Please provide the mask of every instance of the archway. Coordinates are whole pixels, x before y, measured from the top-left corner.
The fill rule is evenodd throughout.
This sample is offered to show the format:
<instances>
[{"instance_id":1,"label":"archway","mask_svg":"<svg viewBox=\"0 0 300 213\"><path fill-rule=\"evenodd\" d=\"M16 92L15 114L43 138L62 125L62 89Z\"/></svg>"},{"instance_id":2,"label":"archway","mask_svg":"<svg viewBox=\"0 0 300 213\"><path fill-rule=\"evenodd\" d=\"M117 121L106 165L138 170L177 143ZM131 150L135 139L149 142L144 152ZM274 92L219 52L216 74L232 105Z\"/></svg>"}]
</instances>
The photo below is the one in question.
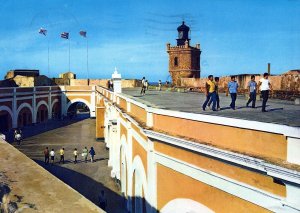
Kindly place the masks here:
<instances>
[{"instance_id":1,"label":"archway","mask_svg":"<svg viewBox=\"0 0 300 213\"><path fill-rule=\"evenodd\" d=\"M47 103L44 101L40 101L37 106L36 122L38 123L42 123L47 121L48 119L48 114L49 112Z\"/></svg>"},{"instance_id":2,"label":"archway","mask_svg":"<svg viewBox=\"0 0 300 213\"><path fill-rule=\"evenodd\" d=\"M0 109L0 131L1 133L9 131L12 127L12 112L10 108L5 106L1 106Z\"/></svg>"},{"instance_id":3,"label":"archway","mask_svg":"<svg viewBox=\"0 0 300 213\"><path fill-rule=\"evenodd\" d=\"M89 106L85 103L80 101L76 101L68 104L67 112L67 116L72 119L73 118L86 118L90 117L90 110Z\"/></svg>"},{"instance_id":4,"label":"archway","mask_svg":"<svg viewBox=\"0 0 300 213\"><path fill-rule=\"evenodd\" d=\"M31 125L32 123L32 110L27 106L21 108L18 114L18 127L25 127L23 126Z\"/></svg>"},{"instance_id":5,"label":"archway","mask_svg":"<svg viewBox=\"0 0 300 213\"><path fill-rule=\"evenodd\" d=\"M55 99L54 102L53 101L51 108L52 106L52 116L51 114L52 119L59 119L61 116L61 103L57 100L59 99Z\"/></svg>"},{"instance_id":6,"label":"archway","mask_svg":"<svg viewBox=\"0 0 300 213\"><path fill-rule=\"evenodd\" d=\"M178 198L173 200L172 200L165 205L160 211L162 213L180 213L184 212L203 213L213 213L214 211L204 205L200 203L190 199Z\"/></svg>"},{"instance_id":7,"label":"archway","mask_svg":"<svg viewBox=\"0 0 300 213\"><path fill-rule=\"evenodd\" d=\"M121 183L121 192L123 192L125 197L127 197L127 164L125 152L124 146L121 146L120 151L120 167Z\"/></svg>"}]
</instances>

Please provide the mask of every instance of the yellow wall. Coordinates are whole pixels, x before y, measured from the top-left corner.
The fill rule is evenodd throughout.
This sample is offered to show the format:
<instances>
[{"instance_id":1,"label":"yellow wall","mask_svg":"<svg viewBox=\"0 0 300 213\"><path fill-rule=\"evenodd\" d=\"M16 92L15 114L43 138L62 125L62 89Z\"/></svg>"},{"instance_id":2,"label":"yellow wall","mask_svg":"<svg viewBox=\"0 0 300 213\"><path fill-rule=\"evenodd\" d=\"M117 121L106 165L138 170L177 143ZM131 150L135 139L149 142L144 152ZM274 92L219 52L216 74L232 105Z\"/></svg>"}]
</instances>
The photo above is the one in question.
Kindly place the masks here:
<instances>
[{"instance_id":1,"label":"yellow wall","mask_svg":"<svg viewBox=\"0 0 300 213\"><path fill-rule=\"evenodd\" d=\"M170 201L177 198L184 198L191 199L204 205L216 212L239 212L237 213L246 212L270 212L263 208L244 200L229 194L225 192L196 180L175 171L159 164L157 164L157 206L159 211Z\"/></svg>"},{"instance_id":2,"label":"yellow wall","mask_svg":"<svg viewBox=\"0 0 300 213\"><path fill-rule=\"evenodd\" d=\"M132 162L134 158L134 157L138 155L141 158L145 171L147 177L147 152L133 137L132 139L132 146L133 144L132 149L133 149L132 152Z\"/></svg>"},{"instance_id":3,"label":"yellow wall","mask_svg":"<svg viewBox=\"0 0 300 213\"><path fill-rule=\"evenodd\" d=\"M154 114L154 129L163 131L175 135L195 139L210 144L215 145L221 148L225 148L242 153L270 158L278 158L282 160L287 160L287 142L285 136L282 135L252 130L206 123L202 122Z\"/></svg>"},{"instance_id":4,"label":"yellow wall","mask_svg":"<svg viewBox=\"0 0 300 213\"><path fill-rule=\"evenodd\" d=\"M286 190L285 186L278 184L273 182L273 178L269 176L265 175L236 166L211 158L180 148L173 146L168 145L155 141L154 146L155 150L164 154L186 162L209 171L211 171L224 176L228 177L237 181L245 183L255 187L277 195L285 197L286 195Z\"/></svg>"}]
</instances>

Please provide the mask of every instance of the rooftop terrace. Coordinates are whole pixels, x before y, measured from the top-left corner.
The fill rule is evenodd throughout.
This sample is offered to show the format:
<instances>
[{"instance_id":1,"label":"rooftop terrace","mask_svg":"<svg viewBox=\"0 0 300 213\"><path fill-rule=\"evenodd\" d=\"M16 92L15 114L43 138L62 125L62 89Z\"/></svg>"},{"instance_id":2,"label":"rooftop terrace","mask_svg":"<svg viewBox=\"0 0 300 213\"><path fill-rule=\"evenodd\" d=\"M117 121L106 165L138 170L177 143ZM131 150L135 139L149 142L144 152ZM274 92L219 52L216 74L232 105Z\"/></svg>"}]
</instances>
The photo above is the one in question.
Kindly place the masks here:
<instances>
[{"instance_id":1,"label":"rooftop terrace","mask_svg":"<svg viewBox=\"0 0 300 213\"><path fill-rule=\"evenodd\" d=\"M152 107L177 111L211 115L234 118L264 122L270 123L281 124L296 127L300 127L300 105L296 105L291 101L269 99L267 103L267 113L262 113L261 108L262 102L257 100L255 109L247 108L246 105L247 99L243 96L238 96L236 103L236 110L232 110L229 106L231 101L230 97L226 97L225 94L220 94L220 102L221 110L216 112L211 110L207 107L206 111L202 111L202 105L205 100L205 94L193 92L182 93L178 92L160 91L151 90L147 91L145 96L140 96L140 88L129 88L127 89L123 89L123 94L137 101Z\"/></svg>"}]
</instances>

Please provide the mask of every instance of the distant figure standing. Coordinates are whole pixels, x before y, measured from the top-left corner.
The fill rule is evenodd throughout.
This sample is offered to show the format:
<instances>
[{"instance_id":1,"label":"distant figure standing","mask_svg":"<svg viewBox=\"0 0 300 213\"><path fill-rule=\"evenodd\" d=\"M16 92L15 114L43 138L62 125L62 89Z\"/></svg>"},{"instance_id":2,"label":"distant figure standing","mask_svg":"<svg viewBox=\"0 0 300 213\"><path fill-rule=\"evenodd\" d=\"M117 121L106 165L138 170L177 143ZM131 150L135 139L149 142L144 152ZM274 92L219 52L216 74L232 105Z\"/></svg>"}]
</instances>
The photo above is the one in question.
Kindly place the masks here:
<instances>
[{"instance_id":1,"label":"distant figure standing","mask_svg":"<svg viewBox=\"0 0 300 213\"><path fill-rule=\"evenodd\" d=\"M44 151L44 155L45 161L44 159L45 164L49 164L49 150L47 146Z\"/></svg>"},{"instance_id":2,"label":"distant figure standing","mask_svg":"<svg viewBox=\"0 0 300 213\"><path fill-rule=\"evenodd\" d=\"M212 110L215 111L216 111L216 99L215 82L213 80L213 75L209 75L208 77L208 81L206 83L205 88L206 86L205 91L206 99L202 106L203 111L205 111L207 105L210 99L211 99L213 103Z\"/></svg>"},{"instance_id":3,"label":"distant figure standing","mask_svg":"<svg viewBox=\"0 0 300 213\"><path fill-rule=\"evenodd\" d=\"M247 103L246 102L246 106L247 108L252 101L252 108L255 108L256 98L257 84L255 80L255 76L253 75L252 74L251 79L248 83L249 97L249 99Z\"/></svg>"},{"instance_id":4,"label":"distant figure standing","mask_svg":"<svg viewBox=\"0 0 300 213\"><path fill-rule=\"evenodd\" d=\"M61 163L61 161L64 165L64 148L61 148L59 152L60 152L60 159L59 163Z\"/></svg>"},{"instance_id":5,"label":"distant figure standing","mask_svg":"<svg viewBox=\"0 0 300 213\"><path fill-rule=\"evenodd\" d=\"M105 194L104 195L104 190L101 190L101 192L98 197L99 205L101 209L106 210L107 202L107 200Z\"/></svg>"},{"instance_id":6,"label":"distant figure standing","mask_svg":"<svg viewBox=\"0 0 300 213\"><path fill-rule=\"evenodd\" d=\"M216 97L216 101L217 109L220 110L220 101L218 92L219 84L219 77L215 77L215 87ZM213 102L212 98L211 98L208 103L209 104L207 104L209 108L212 102Z\"/></svg>"},{"instance_id":7,"label":"distant figure standing","mask_svg":"<svg viewBox=\"0 0 300 213\"><path fill-rule=\"evenodd\" d=\"M93 164L94 160L95 152L93 147L91 147L89 153L91 157L91 161Z\"/></svg>"},{"instance_id":8,"label":"distant figure standing","mask_svg":"<svg viewBox=\"0 0 300 213\"><path fill-rule=\"evenodd\" d=\"M76 164L77 163L77 159L78 153L77 149L75 148L73 153L74 155L74 163Z\"/></svg>"},{"instance_id":9,"label":"distant figure standing","mask_svg":"<svg viewBox=\"0 0 300 213\"><path fill-rule=\"evenodd\" d=\"M82 156L84 157L85 163L87 163L88 151L87 147L85 147L82 151Z\"/></svg>"},{"instance_id":10,"label":"distant figure standing","mask_svg":"<svg viewBox=\"0 0 300 213\"><path fill-rule=\"evenodd\" d=\"M228 84L228 91L227 90L226 96L228 96L228 92L230 93L231 98L231 102L230 106L234 111L235 109L235 103L237 96L238 83L235 80L235 76L233 76L232 75L231 80Z\"/></svg>"},{"instance_id":11,"label":"distant figure standing","mask_svg":"<svg viewBox=\"0 0 300 213\"><path fill-rule=\"evenodd\" d=\"M14 134L14 138L18 145L20 145L22 140L22 133L21 129L15 129Z\"/></svg>"},{"instance_id":12,"label":"distant figure standing","mask_svg":"<svg viewBox=\"0 0 300 213\"><path fill-rule=\"evenodd\" d=\"M162 83L160 79L158 83L159 91L161 91L162 87Z\"/></svg>"},{"instance_id":13,"label":"distant figure standing","mask_svg":"<svg viewBox=\"0 0 300 213\"><path fill-rule=\"evenodd\" d=\"M268 73L264 73L263 77L259 82L258 87L260 87L261 92L263 100L262 103L262 112L267 112L266 109L266 105L269 95L269 90L272 90L272 86L268 78L269 74Z\"/></svg>"},{"instance_id":14,"label":"distant figure standing","mask_svg":"<svg viewBox=\"0 0 300 213\"><path fill-rule=\"evenodd\" d=\"M145 84L145 80L146 82L145 77L143 77L141 82L142 86L141 92L140 93L141 95L145 94L145 88L146 90Z\"/></svg>"},{"instance_id":15,"label":"distant figure standing","mask_svg":"<svg viewBox=\"0 0 300 213\"><path fill-rule=\"evenodd\" d=\"M149 90L149 83L147 79L145 82L146 91L147 90Z\"/></svg>"},{"instance_id":16,"label":"distant figure standing","mask_svg":"<svg viewBox=\"0 0 300 213\"><path fill-rule=\"evenodd\" d=\"M50 152L51 161L51 165L55 164L54 163L55 155L54 149L53 148Z\"/></svg>"}]
</instances>

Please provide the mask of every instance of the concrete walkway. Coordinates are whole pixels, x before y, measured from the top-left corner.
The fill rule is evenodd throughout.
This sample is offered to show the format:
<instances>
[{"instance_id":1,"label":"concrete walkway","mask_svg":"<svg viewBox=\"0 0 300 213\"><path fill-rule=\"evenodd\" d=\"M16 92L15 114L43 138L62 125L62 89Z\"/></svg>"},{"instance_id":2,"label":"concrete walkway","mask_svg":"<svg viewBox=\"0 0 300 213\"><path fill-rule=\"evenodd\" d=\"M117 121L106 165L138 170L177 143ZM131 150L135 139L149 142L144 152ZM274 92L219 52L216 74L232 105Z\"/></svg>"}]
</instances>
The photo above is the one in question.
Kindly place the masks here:
<instances>
[{"instance_id":1,"label":"concrete walkway","mask_svg":"<svg viewBox=\"0 0 300 213\"><path fill-rule=\"evenodd\" d=\"M94 203L98 205L98 196L101 190L104 190L108 201L108 205L106 211L110 213L120 213L125 212L125 202L119 191L117 185L111 177L110 179L110 169L107 165L108 159L108 151L106 150L104 142L97 142L95 139L95 119L77 119L79 120L63 121L66 126L62 126L62 121L51 122L47 124L43 124L33 127L24 129L24 135L30 135L33 128L36 134L36 135L28 137L22 142L21 146L15 146L22 152L42 166L47 170L67 184L79 192ZM85 146L89 149L93 146L96 153L94 164L90 162L86 163L82 160L81 154L82 150ZM43 151L47 145L51 151L52 147L56 154L55 160L56 162L53 166L44 164L44 160ZM58 164L59 158L59 149L64 146L65 152L65 164ZM79 154L78 158L79 162L76 164L73 163L73 154L74 148L77 148ZM52 128L56 125L61 127L54 129ZM39 130L45 133L37 134ZM44 131L48 128L53 129L49 131Z\"/></svg>"},{"instance_id":2,"label":"concrete walkway","mask_svg":"<svg viewBox=\"0 0 300 213\"><path fill-rule=\"evenodd\" d=\"M83 196L59 180L16 149L6 142L0 139L0 148L1 152L0 159L0 212L51 212L55 213L70 212L78 213L87 212L103 212L103 211Z\"/></svg>"},{"instance_id":3,"label":"concrete walkway","mask_svg":"<svg viewBox=\"0 0 300 213\"><path fill-rule=\"evenodd\" d=\"M151 90L147 91L145 96L140 96L140 88L131 88L129 89L123 89L124 94L138 101L157 108L186 112L207 114L217 116L231 117L234 118L272 123L284 124L284 125L300 127L300 105L295 105L293 101L289 101L270 99L267 103L267 108L268 112L262 114L261 109L262 101L257 101L255 109L246 107L247 99L243 96L238 96L236 103L236 110L232 110L229 106L231 101L230 97L226 97L225 94L220 94L220 102L221 110L216 112L212 111L207 107L205 112L201 109L206 97L203 93L189 92L185 93L165 91L161 91Z\"/></svg>"}]
</instances>

